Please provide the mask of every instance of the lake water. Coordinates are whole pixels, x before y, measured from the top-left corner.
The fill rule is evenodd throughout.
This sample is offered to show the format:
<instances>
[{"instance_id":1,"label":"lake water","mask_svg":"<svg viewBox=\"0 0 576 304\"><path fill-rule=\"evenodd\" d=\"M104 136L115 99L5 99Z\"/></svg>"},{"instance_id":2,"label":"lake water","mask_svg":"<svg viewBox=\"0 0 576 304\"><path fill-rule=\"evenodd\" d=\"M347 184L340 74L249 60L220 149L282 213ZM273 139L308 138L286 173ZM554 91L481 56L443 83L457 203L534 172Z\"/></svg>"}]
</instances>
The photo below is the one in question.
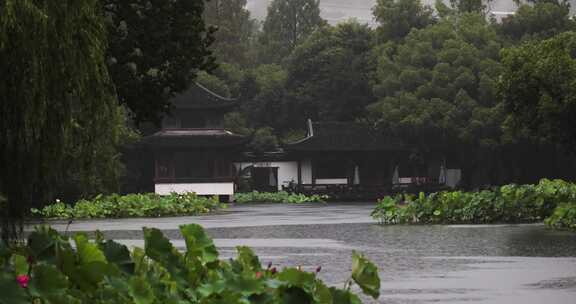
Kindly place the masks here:
<instances>
[{"instance_id":1,"label":"lake water","mask_svg":"<svg viewBox=\"0 0 576 304\"><path fill-rule=\"evenodd\" d=\"M253 247L265 265L271 261L276 267L291 266L302 266L304 270L312 271L318 266L322 266L321 277L330 285L343 286L351 271L351 251L356 250L362 252L378 265L382 282L382 295L378 303L496 303L500 304L521 303L538 303L571 304L576 303L576 233L550 231L541 225L451 226L381 226L374 224L354 224L300 225L251 227L219 228L207 229L220 250L222 258L234 257L236 245L247 245ZM165 232L172 238L175 245L181 248L185 246L176 230ZM123 240L128 244L141 246L140 241ZM363 297L366 303L376 302Z\"/></svg>"},{"instance_id":2,"label":"lake water","mask_svg":"<svg viewBox=\"0 0 576 304\"><path fill-rule=\"evenodd\" d=\"M217 215L151 219L133 219L98 221L80 221L70 225L54 225L61 230L80 231L105 230L106 236L129 245L143 246L140 228L144 226L161 228L176 246L183 249L185 245L177 229L178 225L194 222L203 225L214 239L222 258L234 257L236 245L247 245L253 247L264 265L271 262L276 266L302 266L304 270L313 271L318 266L323 266L319 276L331 285L342 286L350 275L352 249L362 252L378 265L382 282L381 297L378 302L363 297L364 303L481 303L500 304L521 303L576 304L576 233L549 230L542 225L382 226L375 224L369 215L375 204L309 204L305 205L259 205L235 206Z\"/></svg>"},{"instance_id":3,"label":"lake water","mask_svg":"<svg viewBox=\"0 0 576 304\"><path fill-rule=\"evenodd\" d=\"M270 261L280 266L300 266L311 271L321 264L323 269L320 276L330 284L342 286L350 272L352 249L362 252L378 265L383 283L380 303L497 303L501 304L518 303L576 303L576 233L549 231L543 225L449 226L381 226L373 224L340 224L336 225L317 225L211 229L210 234L217 239L229 239L250 240L265 265ZM286 247L268 245L269 240L282 239ZM221 247L225 255L233 255L233 249Z\"/></svg>"}]
</instances>

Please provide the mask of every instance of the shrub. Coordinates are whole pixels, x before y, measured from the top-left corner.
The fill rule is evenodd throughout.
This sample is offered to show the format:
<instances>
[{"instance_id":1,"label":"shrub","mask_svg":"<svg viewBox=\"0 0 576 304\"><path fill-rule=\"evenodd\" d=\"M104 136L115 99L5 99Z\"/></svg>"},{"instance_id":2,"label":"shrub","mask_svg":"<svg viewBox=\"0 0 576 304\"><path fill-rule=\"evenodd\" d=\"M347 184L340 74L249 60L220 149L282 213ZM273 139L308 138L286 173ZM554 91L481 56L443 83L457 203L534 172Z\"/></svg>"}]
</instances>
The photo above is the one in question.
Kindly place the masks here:
<instances>
[{"instance_id":1,"label":"shrub","mask_svg":"<svg viewBox=\"0 0 576 304\"><path fill-rule=\"evenodd\" d=\"M354 281L364 293L375 298L379 298L380 282L376 266L360 254L353 252L351 278L345 290L327 286L317 277L316 272L306 272L296 268L285 268L281 270L271 267L263 268L257 256L247 247L237 247L237 258L226 261L219 260L218 252L212 241L200 226L193 224L179 227L188 249L184 253L178 252L159 230L144 228L145 249L135 248L131 251L125 246L110 240L104 241L99 234L95 242L90 242L85 234L78 234L73 237L74 246L68 237L46 227L39 228L29 236L27 245L17 249L9 248L0 241L0 303L6 304L41 303L92 303L96 304L161 303L326 303L345 304L360 303L360 299L349 290Z\"/></svg>"},{"instance_id":2,"label":"shrub","mask_svg":"<svg viewBox=\"0 0 576 304\"><path fill-rule=\"evenodd\" d=\"M296 204L314 202L325 202L328 196L324 195L313 195L307 196L303 194L289 193L284 191L276 192L262 192L254 191L252 192L235 194L234 198L237 203L285 203Z\"/></svg>"},{"instance_id":3,"label":"shrub","mask_svg":"<svg viewBox=\"0 0 576 304\"><path fill-rule=\"evenodd\" d=\"M32 214L47 218L116 218L139 217L152 217L169 216L192 215L207 213L219 208L221 205L216 197L210 198L200 197L193 193L180 194L174 193L164 196L152 193L146 194L131 194L123 196L116 194L105 196L99 195L92 200L81 200L72 206L63 203L58 201L41 209L32 209Z\"/></svg>"},{"instance_id":4,"label":"shrub","mask_svg":"<svg viewBox=\"0 0 576 304\"><path fill-rule=\"evenodd\" d=\"M418 196L402 194L392 197L388 196L382 199L372 213L373 217L381 223L386 224L420 223L425 224L450 223L498 223L539 222L550 216L558 205L564 202L576 202L576 185L560 180L549 180L543 179L536 185L507 185L489 190L475 192L447 191L426 195L422 193Z\"/></svg>"}]
</instances>

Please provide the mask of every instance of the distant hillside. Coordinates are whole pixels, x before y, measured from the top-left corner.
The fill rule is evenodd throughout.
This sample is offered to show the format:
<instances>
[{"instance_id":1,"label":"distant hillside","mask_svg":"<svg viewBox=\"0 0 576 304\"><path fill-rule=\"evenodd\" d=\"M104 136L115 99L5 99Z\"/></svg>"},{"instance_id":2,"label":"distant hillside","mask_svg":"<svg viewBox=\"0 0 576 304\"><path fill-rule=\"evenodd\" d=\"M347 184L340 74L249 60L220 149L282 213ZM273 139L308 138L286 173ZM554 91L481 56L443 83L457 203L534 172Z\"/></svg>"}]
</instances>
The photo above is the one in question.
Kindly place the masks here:
<instances>
[{"instance_id":1,"label":"distant hillside","mask_svg":"<svg viewBox=\"0 0 576 304\"><path fill-rule=\"evenodd\" d=\"M377 0L321 0L322 17L329 21L331 23L336 23L351 18L355 18L362 22L373 23L373 18L371 9ZM271 0L248 0L248 8L254 17L260 20L264 19L267 11L267 7ZM494 0L491 4L491 11L498 12L507 12L514 11L516 7L512 0ZM435 0L424 0L423 2L433 7ZM576 0L569 0L573 8L576 7Z\"/></svg>"}]
</instances>

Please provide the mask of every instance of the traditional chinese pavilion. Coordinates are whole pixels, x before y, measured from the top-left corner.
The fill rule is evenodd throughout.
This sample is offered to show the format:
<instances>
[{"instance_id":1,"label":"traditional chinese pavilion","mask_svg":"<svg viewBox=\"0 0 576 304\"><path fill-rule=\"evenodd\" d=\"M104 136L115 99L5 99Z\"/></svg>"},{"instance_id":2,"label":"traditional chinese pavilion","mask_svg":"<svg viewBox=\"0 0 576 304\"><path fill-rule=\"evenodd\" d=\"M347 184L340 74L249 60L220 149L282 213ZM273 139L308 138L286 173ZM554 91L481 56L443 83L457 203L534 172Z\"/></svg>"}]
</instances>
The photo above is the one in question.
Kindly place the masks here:
<instances>
[{"instance_id":1,"label":"traditional chinese pavilion","mask_svg":"<svg viewBox=\"0 0 576 304\"><path fill-rule=\"evenodd\" d=\"M337 199L368 199L379 198L392 192L443 188L458 183L459 176L451 176L453 170L447 168L441 155L428 157L426 161L419 161L413 157L412 149L399 140L372 129L363 124L346 122L314 122L308 120L307 135L304 139L284 145L284 151L270 160L262 159L262 156L236 164L242 172L252 167L252 183L262 188L262 185L280 189L288 187L295 191L308 194L327 194Z\"/></svg>"},{"instance_id":2,"label":"traditional chinese pavilion","mask_svg":"<svg viewBox=\"0 0 576 304\"><path fill-rule=\"evenodd\" d=\"M355 123L335 122L316 122L308 121L308 133L306 138L285 146L286 151L293 157L298 160L298 169L297 188L299 192L321 193L334 194L340 192L344 195L349 195L355 191L361 192L363 196L370 196L368 192L374 192L373 196L378 197L389 190L392 183L394 169L397 163L406 153L406 147L401 143L391 138L387 138L363 125Z\"/></svg>"},{"instance_id":3,"label":"traditional chinese pavilion","mask_svg":"<svg viewBox=\"0 0 576 304\"><path fill-rule=\"evenodd\" d=\"M247 141L246 137L232 132L223 128L223 116L237 106L235 100L220 96L198 84L194 84L190 89L172 99L173 109L170 116L165 117L162 123L161 130L143 139L142 144L153 154L154 168L154 191L159 194L194 192L200 195L216 195L228 200L235 192L235 170L232 161L240 156Z\"/></svg>"}]
</instances>

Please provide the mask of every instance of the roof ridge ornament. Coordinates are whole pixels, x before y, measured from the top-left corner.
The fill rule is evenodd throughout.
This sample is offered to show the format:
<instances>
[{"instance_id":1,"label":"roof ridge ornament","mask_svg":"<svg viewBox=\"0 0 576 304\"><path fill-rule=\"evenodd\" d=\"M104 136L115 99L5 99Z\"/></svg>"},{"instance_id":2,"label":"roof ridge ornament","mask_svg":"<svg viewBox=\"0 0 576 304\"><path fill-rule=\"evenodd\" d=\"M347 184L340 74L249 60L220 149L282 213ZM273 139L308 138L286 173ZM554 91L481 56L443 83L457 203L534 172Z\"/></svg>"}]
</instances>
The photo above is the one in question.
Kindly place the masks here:
<instances>
[{"instance_id":1,"label":"roof ridge ornament","mask_svg":"<svg viewBox=\"0 0 576 304\"><path fill-rule=\"evenodd\" d=\"M308 137L312 137L314 136L314 132L312 120L309 117L307 121L308 127Z\"/></svg>"}]
</instances>

